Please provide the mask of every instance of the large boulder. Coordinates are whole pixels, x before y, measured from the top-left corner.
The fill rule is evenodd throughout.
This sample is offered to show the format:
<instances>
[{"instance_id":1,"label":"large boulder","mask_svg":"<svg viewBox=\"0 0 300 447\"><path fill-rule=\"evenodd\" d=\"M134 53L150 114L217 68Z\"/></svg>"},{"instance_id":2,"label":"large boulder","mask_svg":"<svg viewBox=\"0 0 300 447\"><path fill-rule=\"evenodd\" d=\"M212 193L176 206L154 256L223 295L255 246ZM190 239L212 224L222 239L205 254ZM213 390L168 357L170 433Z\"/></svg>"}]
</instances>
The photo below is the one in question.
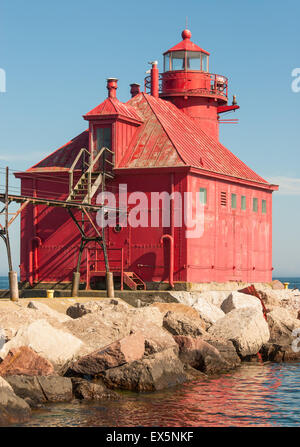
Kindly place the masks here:
<instances>
[{"instance_id":1,"label":"large boulder","mask_svg":"<svg viewBox=\"0 0 300 447\"><path fill-rule=\"evenodd\" d=\"M5 378L12 387L16 395L23 399L32 407L36 407L41 404L48 402L39 383L36 376L29 376L23 375L25 376L18 375L16 376L12 375Z\"/></svg>"},{"instance_id":2,"label":"large boulder","mask_svg":"<svg viewBox=\"0 0 300 447\"><path fill-rule=\"evenodd\" d=\"M21 423L26 421L30 418L31 412L30 406L22 399L15 394L12 387L7 381L0 377L0 426L5 426L14 423Z\"/></svg>"},{"instance_id":3,"label":"large boulder","mask_svg":"<svg viewBox=\"0 0 300 447\"><path fill-rule=\"evenodd\" d=\"M176 344L170 334L162 328L163 315L157 308L148 306L137 309L129 306L125 307L116 305L94 313L89 313L80 318L75 319L65 324L65 327L73 334L82 340L85 344L80 351L80 357L105 347L111 343L129 335L133 331L138 331L142 332L144 337L152 343L154 349L161 350Z\"/></svg>"},{"instance_id":4,"label":"large boulder","mask_svg":"<svg viewBox=\"0 0 300 447\"><path fill-rule=\"evenodd\" d=\"M299 290L283 289L275 290L265 287L257 287L257 292L264 302L268 309L268 306L285 307L290 308L296 310L300 310L300 294Z\"/></svg>"},{"instance_id":5,"label":"large boulder","mask_svg":"<svg viewBox=\"0 0 300 447\"><path fill-rule=\"evenodd\" d=\"M254 308L242 308L233 310L216 322L212 327L208 329L208 333L214 337L221 339L232 341L238 353L242 357L244 357L258 353L263 344L268 342L270 337L269 327L261 311L258 311Z\"/></svg>"},{"instance_id":6,"label":"large boulder","mask_svg":"<svg viewBox=\"0 0 300 447\"><path fill-rule=\"evenodd\" d=\"M159 327L162 327L163 323L163 315L158 308L150 306L146 306L144 307L130 310L130 314L132 315L132 329L136 329L141 327L145 324L153 324Z\"/></svg>"},{"instance_id":7,"label":"large boulder","mask_svg":"<svg viewBox=\"0 0 300 447\"><path fill-rule=\"evenodd\" d=\"M72 383L70 379L65 377L55 376L38 376L37 379L39 383L48 402L66 402L71 401L73 397L72 392Z\"/></svg>"},{"instance_id":8,"label":"large boulder","mask_svg":"<svg viewBox=\"0 0 300 447\"><path fill-rule=\"evenodd\" d=\"M82 346L83 342L68 332L53 327L45 320L38 320L30 324L22 327L18 331L15 337L5 344L0 353L0 357L3 359L11 349L23 346L28 346L40 355L51 362L54 365L59 365L76 356Z\"/></svg>"},{"instance_id":9,"label":"large boulder","mask_svg":"<svg viewBox=\"0 0 300 447\"><path fill-rule=\"evenodd\" d=\"M252 307L262 312L263 310L262 305L260 301L257 297L238 292L232 292L223 302L221 306L221 308L225 314L226 314L235 309L238 309L248 307Z\"/></svg>"},{"instance_id":10,"label":"large boulder","mask_svg":"<svg viewBox=\"0 0 300 447\"><path fill-rule=\"evenodd\" d=\"M173 335L189 335L195 337L205 334L206 324L199 319L192 319L188 317L183 314L170 311L165 314L163 322L163 327L169 332Z\"/></svg>"},{"instance_id":11,"label":"large boulder","mask_svg":"<svg viewBox=\"0 0 300 447\"><path fill-rule=\"evenodd\" d=\"M102 311L108 308L113 308L114 306L118 306L118 310L124 309L128 309L131 307L127 303L120 299L113 299L92 300L87 302L81 303L78 302L73 305L69 306L66 312L68 316L74 319L79 318L89 313L92 313Z\"/></svg>"},{"instance_id":12,"label":"large boulder","mask_svg":"<svg viewBox=\"0 0 300 447\"><path fill-rule=\"evenodd\" d=\"M210 326L216 322L220 318L224 317L224 312L220 308L221 302L228 296L229 292L222 292L220 296L222 297L217 300L218 305L213 304L213 301L212 297L215 296L213 292L205 292L201 293L197 292L180 292L170 292L172 296L178 303L182 303L196 309L201 319L203 320Z\"/></svg>"},{"instance_id":13,"label":"large boulder","mask_svg":"<svg viewBox=\"0 0 300 447\"><path fill-rule=\"evenodd\" d=\"M88 313L80 318L73 319L64 325L64 328L80 339L84 344L81 348L79 353L81 356L92 352L106 346L115 341L129 335L131 328L131 316L126 312L120 312L116 309L113 308L109 311L100 311L93 313Z\"/></svg>"},{"instance_id":14,"label":"large boulder","mask_svg":"<svg viewBox=\"0 0 300 447\"><path fill-rule=\"evenodd\" d=\"M231 368L233 369L237 367L241 364L241 360L238 354L232 341L228 340L221 339L214 337L207 333L201 338L205 341L218 350L221 355L226 361L230 367Z\"/></svg>"},{"instance_id":15,"label":"large boulder","mask_svg":"<svg viewBox=\"0 0 300 447\"><path fill-rule=\"evenodd\" d=\"M270 342L283 345L287 344L291 344L294 338L293 333L294 329L300 328L300 320L296 319L293 313L288 310L289 309L278 307L273 307L272 311L267 314L267 319L270 331Z\"/></svg>"},{"instance_id":16,"label":"large boulder","mask_svg":"<svg viewBox=\"0 0 300 447\"><path fill-rule=\"evenodd\" d=\"M121 396L115 392L107 388L102 382L98 381L96 383L89 381L85 380L81 378L74 377L72 380L74 398L87 401L98 400L120 400Z\"/></svg>"},{"instance_id":17,"label":"large boulder","mask_svg":"<svg viewBox=\"0 0 300 447\"><path fill-rule=\"evenodd\" d=\"M42 319L46 319L49 324L54 327L60 329L62 328L62 323L55 317L48 315L41 311L36 309L28 308L18 305L16 309L14 308L7 310L0 310L0 327L4 332L5 337L7 341L11 340L16 334L18 330L38 320Z\"/></svg>"},{"instance_id":18,"label":"large boulder","mask_svg":"<svg viewBox=\"0 0 300 447\"><path fill-rule=\"evenodd\" d=\"M170 303L160 302L156 302L150 305L150 307L154 307L158 308L163 315L170 311L178 314L182 314L187 317L191 319L195 319L199 320L200 318L199 313L193 308L192 307L185 304L179 303Z\"/></svg>"},{"instance_id":19,"label":"large boulder","mask_svg":"<svg viewBox=\"0 0 300 447\"><path fill-rule=\"evenodd\" d=\"M112 368L141 359L143 357L145 349L145 339L141 333L137 332L132 334L112 343L104 348L100 349L80 358L69 367L65 375L70 376L84 375L95 376L99 374L107 369Z\"/></svg>"},{"instance_id":20,"label":"large boulder","mask_svg":"<svg viewBox=\"0 0 300 447\"><path fill-rule=\"evenodd\" d=\"M63 323L70 320L70 317L66 315L51 308L47 305L38 301L30 301L28 304L28 308L36 310L44 314L46 316L44 317L49 317L52 319L56 319L59 323Z\"/></svg>"},{"instance_id":21,"label":"large boulder","mask_svg":"<svg viewBox=\"0 0 300 447\"><path fill-rule=\"evenodd\" d=\"M193 292L193 296L197 299L201 298L220 309L222 304L227 297L229 296L230 292L225 290L223 291L206 291L201 293L197 292L199 293Z\"/></svg>"},{"instance_id":22,"label":"large boulder","mask_svg":"<svg viewBox=\"0 0 300 447\"><path fill-rule=\"evenodd\" d=\"M284 285L281 281L277 280L273 280L271 283L272 289L276 290L280 290L284 289Z\"/></svg>"},{"instance_id":23,"label":"large boulder","mask_svg":"<svg viewBox=\"0 0 300 447\"><path fill-rule=\"evenodd\" d=\"M183 364L175 353L173 348L171 348L155 354L147 358L118 367L107 370L102 374L103 381L109 388L116 389L121 389L142 392L159 390L183 383L190 379Z\"/></svg>"},{"instance_id":24,"label":"large boulder","mask_svg":"<svg viewBox=\"0 0 300 447\"><path fill-rule=\"evenodd\" d=\"M198 298L191 307L195 308L198 312L199 314L201 319L209 326L210 326L214 324L219 320L223 318L225 314L224 313L221 309L202 298Z\"/></svg>"},{"instance_id":25,"label":"large boulder","mask_svg":"<svg viewBox=\"0 0 300 447\"><path fill-rule=\"evenodd\" d=\"M216 374L227 371L231 369L231 365L225 360L217 349L202 339L201 337L193 338L189 336L174 336L175 340L179 346L179 355L181 360L196 369L208 375Z\"/></svg>"},{"instance_id":26,"label":"large boulder","mask_svg":"<svg viewBox=\"0 0 300 447\"><path fill-rule=\"evenodd\" d=\"M0 363L0 375L4 376L9 375L29 375L33 376L40 375L50 375L54 373L54 369L52 364L46 359L37 354L37 353L27 346L22 346L19 348L12 348L4 359L2 363Z\"/></svg>"},{"instance_id":27,"label":"large boulder","mask_svg":"<svg viewBox=\"0 0 300 447\"><path fill-rule=\"evenodd\" d=\"M263 361L273 361L278 363L281 362L300 362L300 350L298 345L295 350L295 346L290 344L279 344L270 342L263 345L260 351Z\"/></svg>"},{"instance_id":28,"label":"large boulder","mask_svg":"<svg viewBox=\"0 0 300 447\"><path fill-rule=\"evenodd\" d=\"M26 400L33 407L39 404L43 404L47 402L66 402L71 401L73 397L72 390L72 383L71 379L65 377L55 376L8 376L6 379L13 389L16 395Z\"/></svg>"}]
</instances>

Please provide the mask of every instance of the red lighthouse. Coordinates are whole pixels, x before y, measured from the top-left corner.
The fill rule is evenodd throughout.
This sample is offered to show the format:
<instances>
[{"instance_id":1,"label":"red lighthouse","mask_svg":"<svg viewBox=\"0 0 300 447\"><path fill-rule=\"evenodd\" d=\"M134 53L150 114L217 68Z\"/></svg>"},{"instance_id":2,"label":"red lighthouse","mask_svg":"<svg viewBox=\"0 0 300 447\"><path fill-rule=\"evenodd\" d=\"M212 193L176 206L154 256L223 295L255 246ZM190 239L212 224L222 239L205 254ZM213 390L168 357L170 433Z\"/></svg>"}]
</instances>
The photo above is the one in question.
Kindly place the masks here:
<instances>
[{"instance_id":1,"label":"red lighthouse","mask_svg":"<svg viewBox=\"0 0 300 447\"><path fill-rule=\"evenodd\" d=\"M180 284L235 280L250 282L269 282L272 277L272 192L278 188L270 184L241 161L219 142L219 115L227 111L239 109L234 100L232 105L228 105L228 81L225 76L209 73L209 53L192 43L190 30L183 30L181 42L164 53L164 72L159 76L157 62L152 63L151 76L145 80L146 91L141 93L138 84L131 84L131 99L124 104L117 99L118 79L110 78L107 83L108 98L83 116L89 123L89 128L25 172L16 175L21 178L23 195L59 200L65 204L62 208L48 208L45 204L29 205L22 214L21 227L21 280L31 286L38 284L71 284L73 272L79 270L82 284L87 288L100 286L108 267L121 284L133 289L158 287L165 283L175 287ZM86 219L79 210L70 212L70 204L105 204L99 198L100 193L110 193L113 201L104 209L115 213L115 222L105 228L103 240L96 235L99 222L95 208ZM193 214L199 204L202 211L202 231L191 237L185 217L186 210ZM168 219L161 218L164 211Z\"/></svg>"}]
</instances>

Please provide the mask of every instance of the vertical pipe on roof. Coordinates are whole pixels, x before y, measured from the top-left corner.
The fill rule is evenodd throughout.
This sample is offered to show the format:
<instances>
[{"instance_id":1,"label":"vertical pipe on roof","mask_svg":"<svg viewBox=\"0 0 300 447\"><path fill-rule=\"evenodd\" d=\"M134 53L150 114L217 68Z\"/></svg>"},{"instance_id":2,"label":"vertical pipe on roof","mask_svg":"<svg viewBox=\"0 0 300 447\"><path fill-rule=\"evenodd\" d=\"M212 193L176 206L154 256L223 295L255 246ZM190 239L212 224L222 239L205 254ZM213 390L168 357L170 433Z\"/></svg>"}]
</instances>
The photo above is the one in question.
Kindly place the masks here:
<instances>
[{"instance_id":1,"label":"vertical pipe on roof","mask_svg":"<svg viewBox=\"0 0 300 447\"><path fill-rule=\"evenodd\" d=\"M157 61L153 61L152 63L151 61L152 66L151 71L151 95L157 98L159 97L159 71L157 67Z\"/></svg>"},{"instance_id":2,"label":"vertical pipe on roof","mask_svg":"<svg viewBox=\"0 0 300 447\"><path fill-rule=\"evenodd\" d=\"M130 90L131 96L132 98L139 94L140 92L140 84L134 83L132 84L130 84L131 89Z\"/></svg>"},{"instance_id":3,"label":"vertical pipe on roof","mask_svg":"<svg viewBox=\"0 0 300 447\"><path fill-rule=\"evenodd\" d=\"M108 78L107 81L108 97L111 98L116 98L116 90L118 87L117 83L118 79L116 78Z\"/></svg>"}]
</instances>

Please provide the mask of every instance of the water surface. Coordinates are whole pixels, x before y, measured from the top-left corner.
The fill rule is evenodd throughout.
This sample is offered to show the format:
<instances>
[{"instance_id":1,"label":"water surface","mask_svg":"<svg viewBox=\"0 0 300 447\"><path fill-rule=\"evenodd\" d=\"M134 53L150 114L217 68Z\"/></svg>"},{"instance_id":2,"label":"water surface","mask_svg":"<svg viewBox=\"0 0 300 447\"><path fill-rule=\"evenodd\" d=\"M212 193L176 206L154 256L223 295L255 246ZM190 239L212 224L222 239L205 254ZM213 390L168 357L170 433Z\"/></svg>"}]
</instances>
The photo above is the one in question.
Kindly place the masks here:
<instances>
[{"instance_id":1,"label":"water surface","mask_svg":"<svg viewBox=\"0 0 300 447\"><path fill-rule=\"evenodd\" d=\"M46 409L35 411L31 420L25 426L106 426L113 427L136 426L167 426L171 427L224 426L300 426L300 363L286 364L269 364L243 364L241 368L232 373L213 378L203 382L192 382L160 392L138 394L134 393L122 393L123 399L117 402L80 403L58 404L47 405Z\"/></svg>"}]
</instances>

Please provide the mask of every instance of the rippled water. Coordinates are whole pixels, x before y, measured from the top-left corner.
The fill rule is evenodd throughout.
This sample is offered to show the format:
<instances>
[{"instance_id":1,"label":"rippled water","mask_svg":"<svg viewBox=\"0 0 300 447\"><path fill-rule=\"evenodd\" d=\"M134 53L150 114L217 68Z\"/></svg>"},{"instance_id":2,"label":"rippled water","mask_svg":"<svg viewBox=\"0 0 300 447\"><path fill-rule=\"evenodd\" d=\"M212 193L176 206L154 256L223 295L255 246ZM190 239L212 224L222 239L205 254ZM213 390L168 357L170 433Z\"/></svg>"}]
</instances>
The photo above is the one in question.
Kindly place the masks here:
<instances>
[{"instance_id":1,"label":"rippled water","mask_svg":"<svg viewBox=\"0 0 300 447\"><path fill-rule=\"evenodd\" d=\"M191 382L184 385L159 392L145 394L123 393L123 401L113 402L84 403L56 404L48 405L45 410L34 411L31 421L24 425L31 426L107 426L111 427L144 426L194 427L199 426L300 426L300 363L288 364L269 364L244 364L235 372L202 382Z\"/></svg>"}]
</instances>

